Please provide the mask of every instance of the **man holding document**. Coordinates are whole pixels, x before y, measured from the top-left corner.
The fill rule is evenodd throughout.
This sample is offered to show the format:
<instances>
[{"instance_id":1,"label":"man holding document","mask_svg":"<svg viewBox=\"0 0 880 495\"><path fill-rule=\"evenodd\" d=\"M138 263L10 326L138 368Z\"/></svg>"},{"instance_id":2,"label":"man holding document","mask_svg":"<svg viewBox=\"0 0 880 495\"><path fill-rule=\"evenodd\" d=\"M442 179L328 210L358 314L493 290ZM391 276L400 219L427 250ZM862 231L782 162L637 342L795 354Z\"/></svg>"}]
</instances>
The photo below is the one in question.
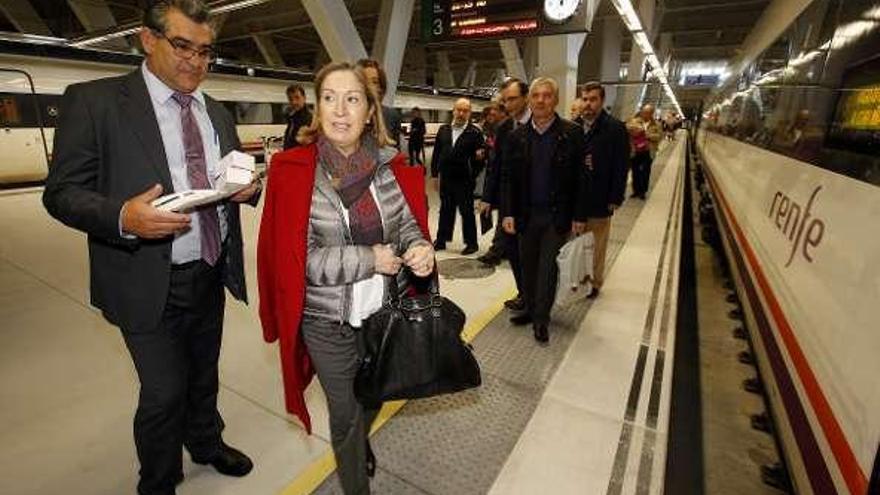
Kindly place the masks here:
<instances>
[{"instance_id":1,"label":"man holding document","mask_svg":"<svg viewBox=\"0 0 880 495\"><path fill-rule=\"evenodd\" d=\"M146 55L144 64L128 75L69 86L64 96L55 137L54 155L42 200L50 214L67 225L88 234L92 302L109 321L120 328L142 385L133 427L140 466L139 494L173 494L182 477L182 446L188 450L194 462L212 465L219 473L244 477L253 466L246 455L222 442L223 423L217 408L218 366L225 302L224 285L236 299L246 301L239 202L255 204L259 197L259 183L241 184L228 198L181 212L164 211L151 203L165 193L215 189L217 179L225 176L220 159L241 146L231 117L221 105L198 89L214 56L214 33L207 8L201 0L168 0L152 3L146 12L140 38Z\"/></svg>"}]
</instances>

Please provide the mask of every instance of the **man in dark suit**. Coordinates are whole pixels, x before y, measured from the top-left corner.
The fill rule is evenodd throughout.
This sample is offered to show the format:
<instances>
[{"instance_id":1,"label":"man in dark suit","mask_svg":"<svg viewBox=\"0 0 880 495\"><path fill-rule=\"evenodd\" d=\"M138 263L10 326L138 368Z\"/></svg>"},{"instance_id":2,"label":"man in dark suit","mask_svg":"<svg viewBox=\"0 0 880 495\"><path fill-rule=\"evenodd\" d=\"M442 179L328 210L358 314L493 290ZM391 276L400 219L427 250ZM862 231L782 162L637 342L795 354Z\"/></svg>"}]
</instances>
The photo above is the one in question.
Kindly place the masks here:
<instances>
[{"instance_id":1,"label":"man in dark suit","mask_svg":"<svg viewBox=\"0 0 880 495\"><path fill-rule=\"evenodd\" d=\"M199 0L167 0L148 7L140 36L146 55L144 65L128 75L69 86L64 96L55 138L54 155L42 200L50 214L67 225L87 233L90 259L91 301L121 332L135 365L141 387L133 428L140 465L139 494L174 494L176 484L182 481L182 445L186 447L195 463L210 464L224 475L244 476L253 468L249 457L224 443L221 436L224 424L217 407L218 371L226 286L235 298L246 301L239 203L257 201L260 187L255 183L224 201L185 214L160 211L150 204L164 192L209 188L213 178L220 174L219 158L240 146L232 118L220 104L198 90L213 57L214 36L207 7Z\"/></svg>"},{"instance_id":2,"label":"man in dark suit","mask_svg":"<svg viewBox=\"0 0 880 495\"><path fill-rule=\"evenodd\" d=\"M582 126L585 138L584 164L591 176L591 194L589 200L587 231L592 232L594 237L592 288L588 298L597 297L604 281L605 261L612 217L615 210L621 206L624 200L630 147L629 142L629 135L624 124L603 110L605 92L603 86L597 82L588 82L581 87L582 112L579 122Z\"/></svg>"},{"instance_id":3,"label":"man in dark suit","mask_svg":"<svg viewBox=\"0 0 880 495\"><path fill-rule=\"evenodd\" d=\"M424 166L424 144L426 132L426 124L421 115L420 107L413 107L412 112L412 121L411 119L408 135L409 141L408 148L410 165L420 164Z\"/></svg>"},{"instance_id":4,"label":"man in dark suit","mask_svg":"<svg viewBox=\"0 0 880 495\"><path fill-rule=\"evenodd\" d=\"M503 152L510 134L514 129L529 122L531 115L528 105L528 85L519 79L509 78L501 87L501 100L509 117L498 125L496 129L494 152L490 160L479 208L481 215L489 214L492 208L498 209L501 201L501 168L504 164ZM494 266L501 262L501 256L506 256L510 264L518 292L516 296L504 303L507 308L516 311L523 311L525 307L522 285L518 240L516 235L507 234L500 225L496 229L491 246L485 255L478 258L483 263Z\"/></svg>"},{"instance_id":5,"label":"man in dark suit","mask_svg":"<svg viewBox=\"0 0 880 495\"><path fill-rule=\"evenodd\" d=\"M558 86L555 79L540 77L533 81L529 89L530 122L512 131L503 152L501 217L503 228L510 234L518 234L527 313L511 319L515 324L533 323L534 338L544 345L549 341L548 324L555 297L558 271L556 261L559 250L571 234L578 235L585 232L589 191L588 177L583 164L583 133L577 125L559 116L554 110L558 102Z\"/></svg>"},{"instance_id":6,"label":"man in dark suit","mask_svg":"<svg viewBox=\"0 0 880 495\"><path fill-rule=\"evenodd\" d=\"M300 84L292 84L287 87L286 92L290 108L287 118L287 125L285 131L284 138L283 149L287 150L298 145L297 138L297 134L302 127L311 125L312 115L306 104L306 97L304 89Z\"/></svg>"},{"instance_id":7,"label":"man in dark suit","mask_svg":"<svg viewBox=\"0 0 880 495\"><path fill-rule=\"evenodd\" d=\"M484 152L484 138L479 128L470 123L471 103L467 98L460 98L454 103L452 124L445 124L438 130L432 154L431 171L435 189L440 193L441 205L439 214L438 229L434 246L436 250L444 250L446 242L452 240L456 208L462 218L462 226L465 245L462 255L468 255L478 251L476 224L473 193L476 177L480 173Z\"/></svg>"}]
</instances>

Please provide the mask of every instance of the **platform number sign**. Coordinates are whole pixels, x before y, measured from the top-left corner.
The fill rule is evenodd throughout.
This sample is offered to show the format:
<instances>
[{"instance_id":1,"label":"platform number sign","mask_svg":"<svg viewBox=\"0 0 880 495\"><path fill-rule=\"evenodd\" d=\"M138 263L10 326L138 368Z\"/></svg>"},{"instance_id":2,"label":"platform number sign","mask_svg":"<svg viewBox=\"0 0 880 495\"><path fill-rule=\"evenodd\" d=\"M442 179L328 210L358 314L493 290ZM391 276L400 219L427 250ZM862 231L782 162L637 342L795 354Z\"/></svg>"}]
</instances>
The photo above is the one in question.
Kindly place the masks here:
<instances>
[{"instance_id":1,"label":"platform number sign","mask_svg":"<svg viewBox=\"0 0 880 495\"><path fill-rule=\"evenodd\" d=\"M432 43L481 39L497 39L514 38L586 31L592 9L588 8L599 0L423 0L421 8L422 39L426 43Z\"/></svg>"}]
</instances>

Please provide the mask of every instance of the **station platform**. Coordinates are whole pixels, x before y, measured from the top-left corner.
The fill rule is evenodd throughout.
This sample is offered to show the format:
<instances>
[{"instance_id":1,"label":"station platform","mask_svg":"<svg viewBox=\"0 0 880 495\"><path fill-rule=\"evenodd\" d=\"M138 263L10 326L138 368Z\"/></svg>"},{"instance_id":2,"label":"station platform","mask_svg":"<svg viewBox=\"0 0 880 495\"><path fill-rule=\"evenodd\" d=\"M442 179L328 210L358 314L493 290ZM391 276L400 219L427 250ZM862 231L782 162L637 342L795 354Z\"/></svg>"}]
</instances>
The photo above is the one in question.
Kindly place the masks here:
<instances>
[{"instance_id":1,"label":"station platform","mask_svg":"<svg viewBox=\"0 0 880 495\"><path fill-rule=\"evenodd\" d=\"M386 404L371 436L379 467L372 486L376 493L412 494L511 493L662 493L669 415L682 197L686 143L683 135L663 146L656 158L647 202L629 198L613 218L606 282L600 297L554 309L549 346L538 346L529 327L512 327L502 301L514 295L513 278L505 263L495 269L480 268L474 256L463 262L457 252L464 247L457 232L447 251L439 253L443 293L462 307L469 318L464 337L472 343L483 372L483 387L462 393L423 400ZM0 193L0 319L3 323L0 333L0 436L5 446L0 455L0 473L5 491L20 494L71 493L114 494L134 492L137 464L130 426L137 399L137 378L120 334L89 306L86 237L55 222L43 210L38 189ZM244 208L242 218L251 306L228 300L221 363L220 408L226 422L225 440L253 457L256 469L245 478L231 479L185 459L185 480L177 489L183 495L339 493L330 446L325 401L317 380L306 391L315 432L310 437L284 409L277 347L264 344L257 315L254 251L261 210ZM437 197L430 194L432 231L436 231ZM491 244L491 232L479 239L483 251Z\"/></svg>"}]
</instances>

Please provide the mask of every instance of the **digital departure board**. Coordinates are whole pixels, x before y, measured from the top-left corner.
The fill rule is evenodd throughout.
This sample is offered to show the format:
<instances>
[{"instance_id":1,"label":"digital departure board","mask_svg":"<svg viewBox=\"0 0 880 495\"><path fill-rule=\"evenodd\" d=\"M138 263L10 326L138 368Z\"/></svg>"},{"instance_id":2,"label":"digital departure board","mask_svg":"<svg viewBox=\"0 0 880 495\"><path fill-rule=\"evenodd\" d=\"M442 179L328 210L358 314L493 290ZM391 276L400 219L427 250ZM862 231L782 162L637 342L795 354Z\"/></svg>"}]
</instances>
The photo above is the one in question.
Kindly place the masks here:
<instances>
[{"instance_id":1,"label":"digital departure board","mask_svg":"<svg viewBox=\"0 0 880 495\"><path fill-rule=\"evenodd\" d=\"M499 39L579 32L585 32L588 24L588 10L586 6L591 0L422 0L422 38L425 43L468 40L475 39Z\"/></svg>"}]
</instances>

